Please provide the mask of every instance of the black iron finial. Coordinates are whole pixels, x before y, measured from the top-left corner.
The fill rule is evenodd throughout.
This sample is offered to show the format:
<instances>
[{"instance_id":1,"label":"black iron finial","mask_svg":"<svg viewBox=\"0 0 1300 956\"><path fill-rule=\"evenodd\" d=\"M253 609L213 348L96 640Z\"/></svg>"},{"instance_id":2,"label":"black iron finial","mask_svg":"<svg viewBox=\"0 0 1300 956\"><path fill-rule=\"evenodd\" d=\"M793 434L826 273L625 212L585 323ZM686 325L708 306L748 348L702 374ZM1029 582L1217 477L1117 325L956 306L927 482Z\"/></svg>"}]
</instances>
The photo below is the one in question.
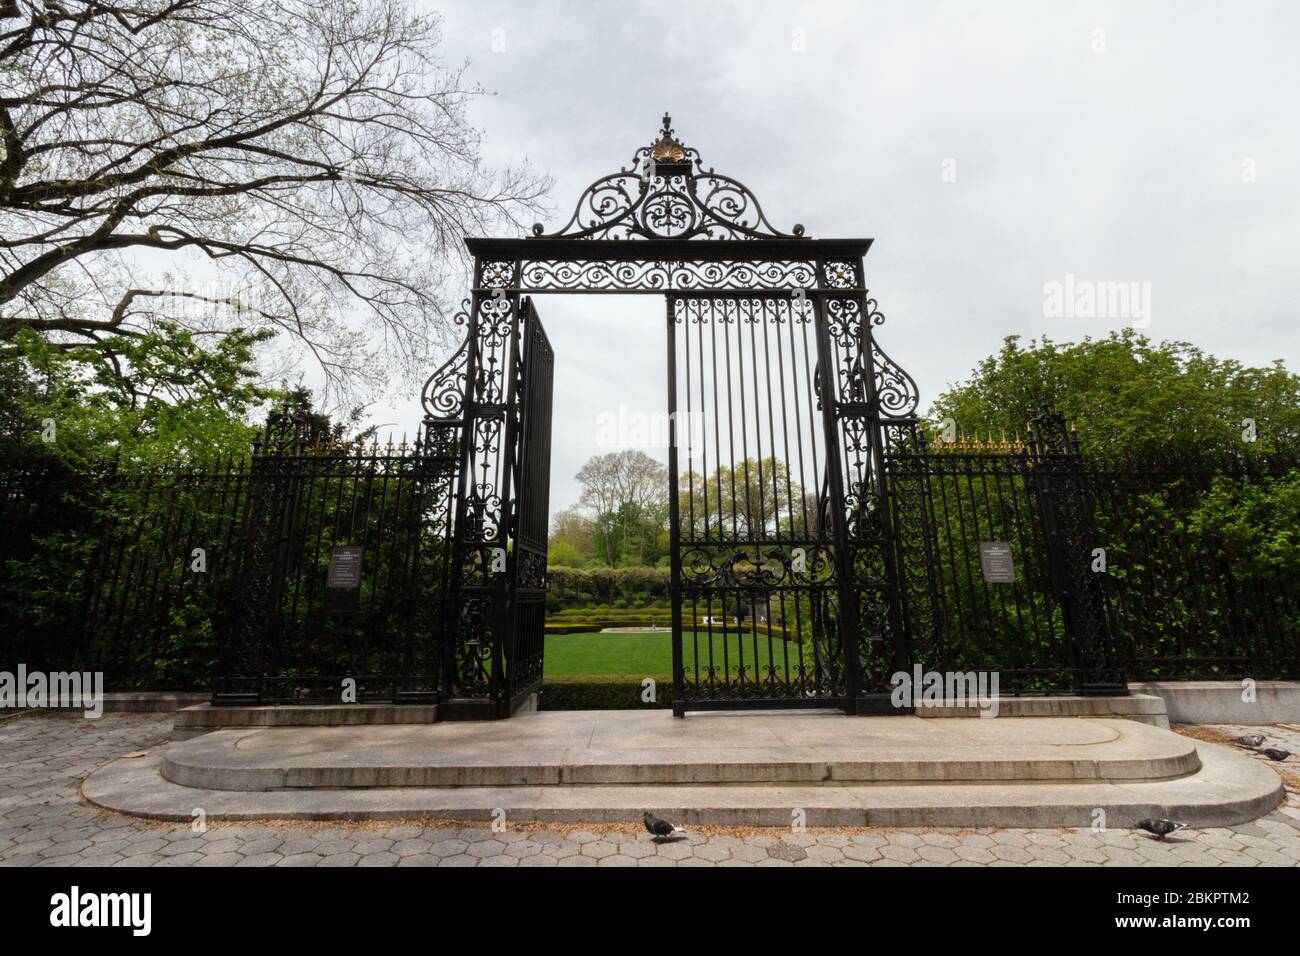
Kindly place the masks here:
<instances>
[{"instance_id":1,"label":"black iron finial","mask_svg":"<svg viewBox=\"0 0 1300 956\"><path fill-rule=\"evenodd\" d=\"M672 133L671 124L671 115L665 110L662 123L661 138L665 138L670 137Z\"/></svg>"}]
</instances>

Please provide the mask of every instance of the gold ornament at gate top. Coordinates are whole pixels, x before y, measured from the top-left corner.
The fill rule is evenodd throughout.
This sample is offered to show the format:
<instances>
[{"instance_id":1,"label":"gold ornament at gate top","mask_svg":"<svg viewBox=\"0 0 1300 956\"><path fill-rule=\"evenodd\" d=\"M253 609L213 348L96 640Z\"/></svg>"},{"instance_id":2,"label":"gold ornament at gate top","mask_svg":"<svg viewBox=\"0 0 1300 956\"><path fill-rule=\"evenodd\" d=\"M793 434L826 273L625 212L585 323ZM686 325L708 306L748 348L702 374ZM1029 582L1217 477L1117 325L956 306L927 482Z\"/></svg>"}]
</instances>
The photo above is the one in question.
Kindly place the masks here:
<instances>
[{"instance_id":1,"label":"gold ornament at gate top","mask_svg":"<svg viewBox=\"0 0 1300 956\"><path fill-rule=\"evenodd\" d=\"M681 144L666 136L654 145L652 155L654 160L664 162L681 162L684 158L684 151Z\"/></svg>"},{"instance_id":2,"label":"gold ornament at gate top","mask_svg":"<svg viewBox=\"0 0 1300 956\"><path fill-rule=\"evenodd\" d=\"M683 146L673 136L674 131L671 125L671 115L665 112L659 139L652 148L651 156L654 161L678 163L684 161L685 155Z\"/></svg>"}]
</instances>

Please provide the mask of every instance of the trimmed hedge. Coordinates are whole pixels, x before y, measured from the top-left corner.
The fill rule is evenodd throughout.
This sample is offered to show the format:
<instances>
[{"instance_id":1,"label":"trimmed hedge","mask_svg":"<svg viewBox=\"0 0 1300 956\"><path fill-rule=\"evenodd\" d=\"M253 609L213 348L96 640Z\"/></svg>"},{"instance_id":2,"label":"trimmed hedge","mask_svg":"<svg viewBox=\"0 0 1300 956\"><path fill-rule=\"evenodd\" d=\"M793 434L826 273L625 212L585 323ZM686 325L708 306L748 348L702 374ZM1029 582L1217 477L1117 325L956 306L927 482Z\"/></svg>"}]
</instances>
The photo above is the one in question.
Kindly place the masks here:
<instances>
[{"instance_id":1,"label":"trimmed hedge","mask_svg":"<svg viewBox=\"0 0 1300 956\"><path fill-rule=\"evenodd\" d=\"M567 634L599 631L607 627L670 627L672 623L672 608L628 608L601 607L587 609L573 608L546 615L545 634ZM768 634L783 640L798 640L798 636L787 631L778 625L754 624L743 620L739 625L732 623L728 625L733 631L738 628L741 633L748 633L755 628L759 633ZM709 627L701 618L686 616L683 620L683 628L690 630L703 630Z\"/></svg>"},{"instance_id":2,"label":"trimmed hedge","mask_svg":"<svg viewBox=\"0 0 1300 956\"><path fill-rule=\"evenodd\" d=\"M548 567L548 610L569 607L620 605L627 608L636 607L664 606L668 603L670 573L667 568L641 567L580 569L560 566Z\"/></svg>"},{"instance_id":3,"label":"trimmed hedge","mask_svg":"<svg viewBox=\"0 0 1300 956\"><path fill-rule=\"evenodd\" d=\"M671 707L672 678L668 675L655 675L657 700L652 703L642 702L644 676L605 675L589 675L569 677L545 677L538 702L539 710L589 710L662 709Z\"/></svg>"},{"instance_id":4,"label":"trimmed hedge","mask_svg":"<svg viewBox=\"0 0 1300 956\"><path fill-rule=\"evenodd\" d=\"M650 622L638 621L634 622L620 621L598 621L594 622L585 622L548 623L544 625L544 633L549 634L572 634L577 633L598 632L607 627L648 627L661 628L670 626L670 622Z\"/></svg>"},{"instance_id":5,"label":"trimmed hedge","mask_svg":"<svg viewBox=\"0 0 1300 956\"><path fill-rule=\"evenodd\" d=\"M654 621L598 620L594 621L550 623L544 624L544 633L560 635L580 633L596 633L607 627L643 627L666 628L671 626L671 621ZM760 634L768 634L778 639L799 642L798 635L789 633L777 625L742 625L740 634L747 635L756 630ZM683 619L683 627L685 631L707 632L708 626L701 622ZM733 628L729 633L734 635L738 632ZM715 630L714 634L720 634L720 630Z\"/></svg>"}]
</instances>

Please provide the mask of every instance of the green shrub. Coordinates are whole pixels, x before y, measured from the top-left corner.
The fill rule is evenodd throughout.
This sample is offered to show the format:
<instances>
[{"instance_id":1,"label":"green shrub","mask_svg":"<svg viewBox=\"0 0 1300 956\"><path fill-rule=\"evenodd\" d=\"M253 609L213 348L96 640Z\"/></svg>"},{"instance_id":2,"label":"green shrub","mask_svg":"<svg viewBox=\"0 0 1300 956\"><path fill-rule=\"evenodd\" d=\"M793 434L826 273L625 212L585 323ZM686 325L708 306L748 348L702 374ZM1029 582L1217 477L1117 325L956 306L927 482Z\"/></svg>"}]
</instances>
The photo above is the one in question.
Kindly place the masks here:
<instances>
[{"instance_id":1,"label":"green shrub","mask_svg":"<svg viewBox=\"0 0 1300 956\"><path fill-rule=\"evenodd\" d=\"M608 676L545 677L539 699L539 710L584 710L663 709L671 706L672 677L665 675L654 676L657 683L657 701L645 704L642 700L644 676L606 675Z\"/></svg>"}]
</instances>

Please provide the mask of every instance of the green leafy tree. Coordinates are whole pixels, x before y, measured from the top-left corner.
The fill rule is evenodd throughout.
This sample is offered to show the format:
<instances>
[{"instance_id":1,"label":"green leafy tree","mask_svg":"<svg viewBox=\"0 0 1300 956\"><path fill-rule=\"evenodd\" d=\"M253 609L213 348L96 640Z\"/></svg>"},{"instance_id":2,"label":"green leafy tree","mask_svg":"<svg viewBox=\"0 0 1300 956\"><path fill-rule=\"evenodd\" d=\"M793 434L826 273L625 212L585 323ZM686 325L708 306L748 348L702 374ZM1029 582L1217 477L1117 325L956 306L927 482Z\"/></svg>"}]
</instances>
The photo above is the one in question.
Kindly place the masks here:
<instances>
[{"instance_id":1,"label":"green leafy tree","mask_svg":"<svg viewBox=\"0 0 1300 956\"><path fill-rule=\"evenodd\" d=\"M1077 428L1084 451L1102 459L1157 459L1171 455L1227 455L1246 458L1300 450L1300 376L1288 371L1280 360L1265 368L1248 367L1234 360L1216 358L1191 345L1177 342L1156 343L1128 328L1101 339L1071 343L1031 340L1026 347L1018 337L1007 337L1001 350L978 365L967 382L949 389L934 402L929 416L936 424L950 418L960 434L1023 434L1028 419L1041 409L1058 411Z\"/></svg>"},{"instance_id":2,"label":"green leafy tree","mask_svg":"<svg viewBox=\"0 0 1300 956\"><path fill-rule=\"evenodd\" d=\"M1260 677L1287 675L1300 659L1300 618L1288 596L1300 567L1300 379L1279 361L1261 369L1212 356L1185 342L1153 343L1132 329L1077 343L1007 339L1000 351L979 364L969 380L941 395L930 411L934 425L950 419L959 435L1024 434L1027 420L1042 408L1061 412L1075 427L1093 476L1095 539L1108 555L1104 583L1118 639L1149 676L1230 673L1243 665L1215 661L1248 660ZM972 589L956 574L943 585L954 654L996 662L999 634L1019 634L1016 621L1005 620L983 633L978 580ZM939 548L973 548L974 542L945 510L937 511ZM1007 526L1003 512L971 499L964 519L966 526L998 530ZM935 478L930 489L938 502L957 502L961 481L949 475L947 493ZM1051 661L1052 646L1030 647L1025 636L1016 637L1017 649ZM1004 498L1020 509L1026 500L1007 488ZM1045 609L1041 595L1028 594L1029 608ZM1012 540L1007 531L993 530L992 538ZM1029 527L1029 513L1010 527ZM1059 629L1060 619L1052 619L1048 633Z\"/></svg>"},{"instance_id":3,"label":"green leafy tree","mask_svg":"<svg viewBox=\"0 0 1300 956\"><path fill-rule=\"evenodd\" d=\"M273 333L236 329L207 343L176 324L161 322L148 332L110 342L117 360L107 367L97 349L59 346L26 329L15 336L0 354L0 377L14 404L8 412L14 427L2 438L11 454L28 459L59 459L74 468L113 457L120 465L181 464L224 454L243 454L254 432L247 420L257 407L277 396L277 392L259 385L254 349Z\"/></svg>"}]
</instances>

